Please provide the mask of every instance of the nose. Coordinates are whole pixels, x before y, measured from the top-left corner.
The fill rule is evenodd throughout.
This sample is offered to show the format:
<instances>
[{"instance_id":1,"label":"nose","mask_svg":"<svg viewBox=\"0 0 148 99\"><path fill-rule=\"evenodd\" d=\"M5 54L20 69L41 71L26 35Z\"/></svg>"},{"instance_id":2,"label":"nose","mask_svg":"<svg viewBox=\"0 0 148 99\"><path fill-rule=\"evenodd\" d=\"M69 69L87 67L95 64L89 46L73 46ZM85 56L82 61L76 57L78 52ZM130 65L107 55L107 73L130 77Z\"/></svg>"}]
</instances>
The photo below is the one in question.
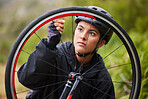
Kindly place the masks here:
<instances>
[{"instance_id":1,"label":"nose","mask_svg":"<svg viewBox=\"0 0 148 99\"><path fill-rule=\"evenodd\" d=\"M87 40L88 38L88 33L87 32L83 32L82 34L81 32L80 38L83 40Z\"/></svg>"}]
</instances>

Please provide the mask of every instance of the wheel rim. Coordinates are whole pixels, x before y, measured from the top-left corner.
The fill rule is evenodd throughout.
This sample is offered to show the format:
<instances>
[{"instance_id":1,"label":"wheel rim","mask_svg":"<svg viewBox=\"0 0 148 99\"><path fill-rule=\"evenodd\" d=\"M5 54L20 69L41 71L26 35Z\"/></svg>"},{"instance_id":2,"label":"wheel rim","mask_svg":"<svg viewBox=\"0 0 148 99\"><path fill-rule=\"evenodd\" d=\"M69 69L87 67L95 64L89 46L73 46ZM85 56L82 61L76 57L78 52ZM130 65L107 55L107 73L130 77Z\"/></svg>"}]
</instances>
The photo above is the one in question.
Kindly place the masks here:
<instances>
[{"instance_id":1,"label":"wheel rim","mask_svg":"<svg viewBox=\"0 0 148 99\"><path fill-rule=\"evenodd\" d=\"M54 15L44 19L37 24L34 22L30 23L32 24L33 23L35 24L31 30L28 27L24 30L26 31L26 29L30 30L31 31L27 31L29 32L24 36L19 44L18 46L17 44L17 48L14 53L16 53L13 56L13 60L10 59L9 61L12 61L11 67L10 78L10 85L11 93L13 93L12 96L13 99L15 99L17 98L15 90L15 71L18 59L21 52L28 39L41 27L45 24L55 19L68 16L77 16L75 15L86 16L91 18L95 18L92 16L94 16L102 20L107 24L111 26L109 27L113 27L111 28L118 33L119 37L122 37L119 39L123 40L123 42L125 45L129 54L130 54L130 58L132 63L131 63L133 67L132 67L135 72L133 75L134 76L133 79L134 83L132 83L133 85L132 84L132 89L131 93L130 98L134 98L133 99L137 98L137 93L138 95L140 90L138 87L140 86L140 81L138 80L142 79L140 77L140 67L139 69L140 64L139 59L135 57L137 57L137 52L133 51L133 46L135 51L135 48L132 42L132 45L131 44L132 41L131 41L129 37L127 38L122 34L126 32L123 30L119 30L122 28L119 26L118 27L115 25L118 25L114 20L114 23L110 22L111 21L107 19L100 15L101 16L97 15L97 16L93 13L92 13L85 11L65 11L67 12L62 12L55 14ZM139 91L138 91L134 89L138 89Z\"/></svg>"}]
</instances>

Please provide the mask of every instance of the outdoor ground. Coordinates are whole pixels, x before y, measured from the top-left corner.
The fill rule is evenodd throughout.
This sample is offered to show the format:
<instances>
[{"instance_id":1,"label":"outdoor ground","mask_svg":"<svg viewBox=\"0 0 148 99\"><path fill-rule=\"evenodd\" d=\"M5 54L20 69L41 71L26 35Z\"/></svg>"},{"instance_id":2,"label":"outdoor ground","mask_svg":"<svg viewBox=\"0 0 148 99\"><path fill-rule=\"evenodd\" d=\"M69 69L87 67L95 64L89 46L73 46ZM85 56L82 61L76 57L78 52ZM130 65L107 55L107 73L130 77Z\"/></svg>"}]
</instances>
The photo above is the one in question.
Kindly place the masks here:
<instances>
[{"instance_id":1,"label":"outdoor ground","mask_svg":"<svg viewBox=\"0 0 148 99\"><path fill-rule=\"evenodd\" d=\"M5 66L7 65L1 64L0 65L0 99L6 99L5 88L5 83L4 85L5 81L5 77L4 79L5 75Z\"/></svg>"}]
</instances>

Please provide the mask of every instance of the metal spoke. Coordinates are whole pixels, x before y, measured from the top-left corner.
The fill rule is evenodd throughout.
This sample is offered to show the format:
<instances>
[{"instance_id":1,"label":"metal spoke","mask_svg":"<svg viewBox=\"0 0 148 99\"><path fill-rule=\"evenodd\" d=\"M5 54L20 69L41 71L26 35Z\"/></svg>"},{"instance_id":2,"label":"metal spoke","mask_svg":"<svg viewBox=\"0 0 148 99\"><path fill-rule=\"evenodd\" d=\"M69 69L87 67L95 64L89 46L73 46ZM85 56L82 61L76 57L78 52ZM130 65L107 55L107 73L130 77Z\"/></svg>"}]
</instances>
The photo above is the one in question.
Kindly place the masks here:
<instances>
[{"instance_id":1,"label":"metal spoke","mask_svg":"<svg viewBox=\"0 0 148 99\"><path fill-rule=\"evenodd\" d=\"M29 55L30 55L30 53L22 49L22 52L24 52Z\"/></svg>"},{"instance_id":2,"label":"metal spoke","mask_svg":"<svg viewBox=\"0 0 148 99\"><path fill-rule=\"evenodd\" d=\"M115 83L121 83L131 85L132 83L133 82L129 82L117 81L112 81Z\"/></svg>"},{"instance_id":3,"label":"metal spoke","mask_svg":"<svg viewBox=\"0 0 148 99\"><path fill-rule=\"evenodd\" d=\"M68 76L64 75L51 74L46 74L48 73L44 74L46 73L33 73L33 74L37 75L50 76L54 76L59 77L57 76L61 77L65 77L68 78ZM14 71L16 72L27 73L32 73L30 72L26 72L18 71Z\"/></svg>"},{"instance_id":4,"label":"metal spoke","mask_svg":"<svg viewBox=\"0 0 148 99\"><path fill-rule=\"evenodd\" d=\"M100 61L98 62L93 66L83 73L82 75L84 75L89 71L100 63L102 62Z\"/></svg>"},{"instance_id":5,"label":"metal spoke","mask_svg":"<svg viewBox=\"0 0 148 99\"><path fill-rule=\"evenodd\" d=\"M68 74L70 73L66 71L50 63L44 60L40 59L38 59L44 62L57 69L64 72L64 73Z\"/></svg>"},{"instance_id":6,"label":"metal spoke","mask_svg":"<svg viewBox=\"0 0 148 99\"><path fill-rule=\"evenodd\" d=\"M78 92L81 98L82 99L83 99L83 97L79 89L78 88Z\"/></svg>"},{"instance_id":7,"label":"metal spoke","mask_svg":"<svg viewBox=\"0 0 148 99\"><path fill-rule=\"evenodd\" d=\"M50 84L38 87L31 89L34 90L35 90L47 87L52 86L63 83L66 83L67 79L66 81L62 81ZM22 91L16 93L16 94L20 94L26 92L28 92L30 89Z\"/></svg>"},{"instance_id":8,"label":"metal spoke","mask_svg":"<svg viewBox=\"0 0 148 99\"><path fill-rule=\"evenodd\" d=\"M109 30L108 30L99 41L98 44L97 44L95 49L96 49L100 42L104 39L107 34ZM101 63L99 62L97 63L85 72L82 74L82 75L89 71L96 66L97 66L97 64ZM92 53L92 51L88 57L87 57L81 66L84 65L84 64L88 58L89 56L90 58L90 56Z\"/></svg>"},{"instance_id":9,"label":"metal spoke","mask_svg":"<svg viewBox=\"0 0 148 99\"><path fill-rule=\"evenodd\" d=\"M78 72L79 70L79 73L82 67L91 55L93 53L91 52L88 57L84 60L84 56L82 62L80 66L77 70L76 72ZM90 28L91 30L92 25L92 20L90 24ZM86 42L86 44L87 46L88 41L88 39ZM84 54L86 50L86 47L85 46ZM88 38L86 39L90 38L89 37L89 35L88 33ZM90 30L89 30L89 31L90 31Z\"/></svg>"},{"instance_id":10,"label":"metal spoke","mask_svg":"<svg viewBox=\"0 0 148 99\"><path fill-rule=\"evenodd\" d=\"M132 84L132 82L128 82L120 81L116 81L112 80L113 83L119 83L128 84ZM99 79L95 79L83 78L85 80L89 80L94 81L92 80L97 80ZM98 80L101 81L109 81L107 80Z\"/></svg>"},{"instance_id":11,"label":"metal spoke","mask_svg":"<svg viewBox=\"0 0 148 99\"><path fill-rule=\"evenodd\" d=\"M113 98L115 97L108 94L97 88L83 81L82 82L82 83L88 86L89 86L94 89L98 90L98 91L111 97Z\"/></svg>"},{"instance_id":12,"label":"metal spoke","mask_svg":"<svg viewBox=\"0 0 148 99\"><path fill-rule=\"evenodd\" d=\"M102 59L105 59L117 50L122 46L124 45L122 44L119 46L107 55Z\"/></svg>"},{"instance_id":13,"label":"metal spoke","mask_svg":"<svg viewBox=\"0 0 148 99\"><path fill-rule=\"evenodd\" d=\"M118 49L123 45L123 44L119 46L109 54L105 57L102 59L105 59L106 58ZM100 61L98 62L85 72L81 75L83 75L87 72L89 71L100 63Z\"/></svg>"},{"instance_id":14,"label":"metal spoke","mask_svg":"<svg viewBox=\"0 0 148 99\"><path fill-rule=\"evenodd\" d=\"M35 34L39 39L41 42L41 38L39 37L40 36L35 33L37 32L34 32Z\"/></svg>"},{"instance_id":15,"label":"metal spoke","mask_svg":"<svg viewBox=\"0 0 148 99\"><path fill-rule=\"evenodd\" d=\"M46 99L48 97L60 88L66 83L61 84L58 88L57 88L50 93L50 94L43 98L44 99Z\"/></svg>"},{"instance_id":16,"label":"metal spoke","mask_svg":"<svg viewBox=\"0 0 148 99\"><path fill-rule=\"evenodd\" d=\"M74 37L74 33L73 24L74 24L73 21L74 20L73 17L72 15L72 42Z\"/></svg>"},{"instance_id":17,"label":"metal spoke","mask_svg":"<svg viewBox=\"0 0 148 99\"><path fill-rule=\"evenodd\" d=\"M110 67L106 68L109 69L107 70L119 67L124 66L131 64L132 63L125 63L127 64L123 64L115 66ZM105 68L106 69L95 70L95 71L84 73L87 74L93 73L97 72L102 71L107 69Z\"/></svg>"},{"instance_id":18,"label":"metal spoke","mask_svg":"<svg viewBox=\"0 0 148 99\"><path fill-rule=\"evenodd\" d=\"M123 64L115 66L108 67L107 69L110 69L123 66L131 64L132 63L125 63L127 64Z\"/></svg>"},{"instance_id":19,"label":"metal spoke","mask_svg":"<svg viewBox=\"0 0 148 99\"><path fill-rule=\"evenodd\" d=\"M57 69L64 72L64 73L69 74L69 72L67 72L62 69L57 67L57 66L50 63L44 60L40 59L38 59L44 62ZM24 52L30 55L30 53L26 51L22 50Z\"/></svg>"}]
</instances>

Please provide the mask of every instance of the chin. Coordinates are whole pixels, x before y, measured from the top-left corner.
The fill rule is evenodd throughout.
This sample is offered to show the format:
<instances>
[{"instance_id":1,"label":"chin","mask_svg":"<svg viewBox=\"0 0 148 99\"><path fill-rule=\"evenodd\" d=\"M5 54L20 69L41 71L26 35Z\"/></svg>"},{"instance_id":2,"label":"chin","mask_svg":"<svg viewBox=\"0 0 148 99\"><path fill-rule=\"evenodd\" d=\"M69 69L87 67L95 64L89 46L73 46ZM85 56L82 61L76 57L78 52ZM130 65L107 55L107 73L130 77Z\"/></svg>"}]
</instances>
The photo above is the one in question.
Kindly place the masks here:
<instances>
[{"instance_id":1,"label":"chin","mask_svg":"<svg viewBox=\"0 0 148 99\"><path fill-rule=\"evenodd\" d=\"M83 53L87 53L86 49L82 48L78 48L74 50L76 51L75 52Z\"/></svg>"}]
</instances>

